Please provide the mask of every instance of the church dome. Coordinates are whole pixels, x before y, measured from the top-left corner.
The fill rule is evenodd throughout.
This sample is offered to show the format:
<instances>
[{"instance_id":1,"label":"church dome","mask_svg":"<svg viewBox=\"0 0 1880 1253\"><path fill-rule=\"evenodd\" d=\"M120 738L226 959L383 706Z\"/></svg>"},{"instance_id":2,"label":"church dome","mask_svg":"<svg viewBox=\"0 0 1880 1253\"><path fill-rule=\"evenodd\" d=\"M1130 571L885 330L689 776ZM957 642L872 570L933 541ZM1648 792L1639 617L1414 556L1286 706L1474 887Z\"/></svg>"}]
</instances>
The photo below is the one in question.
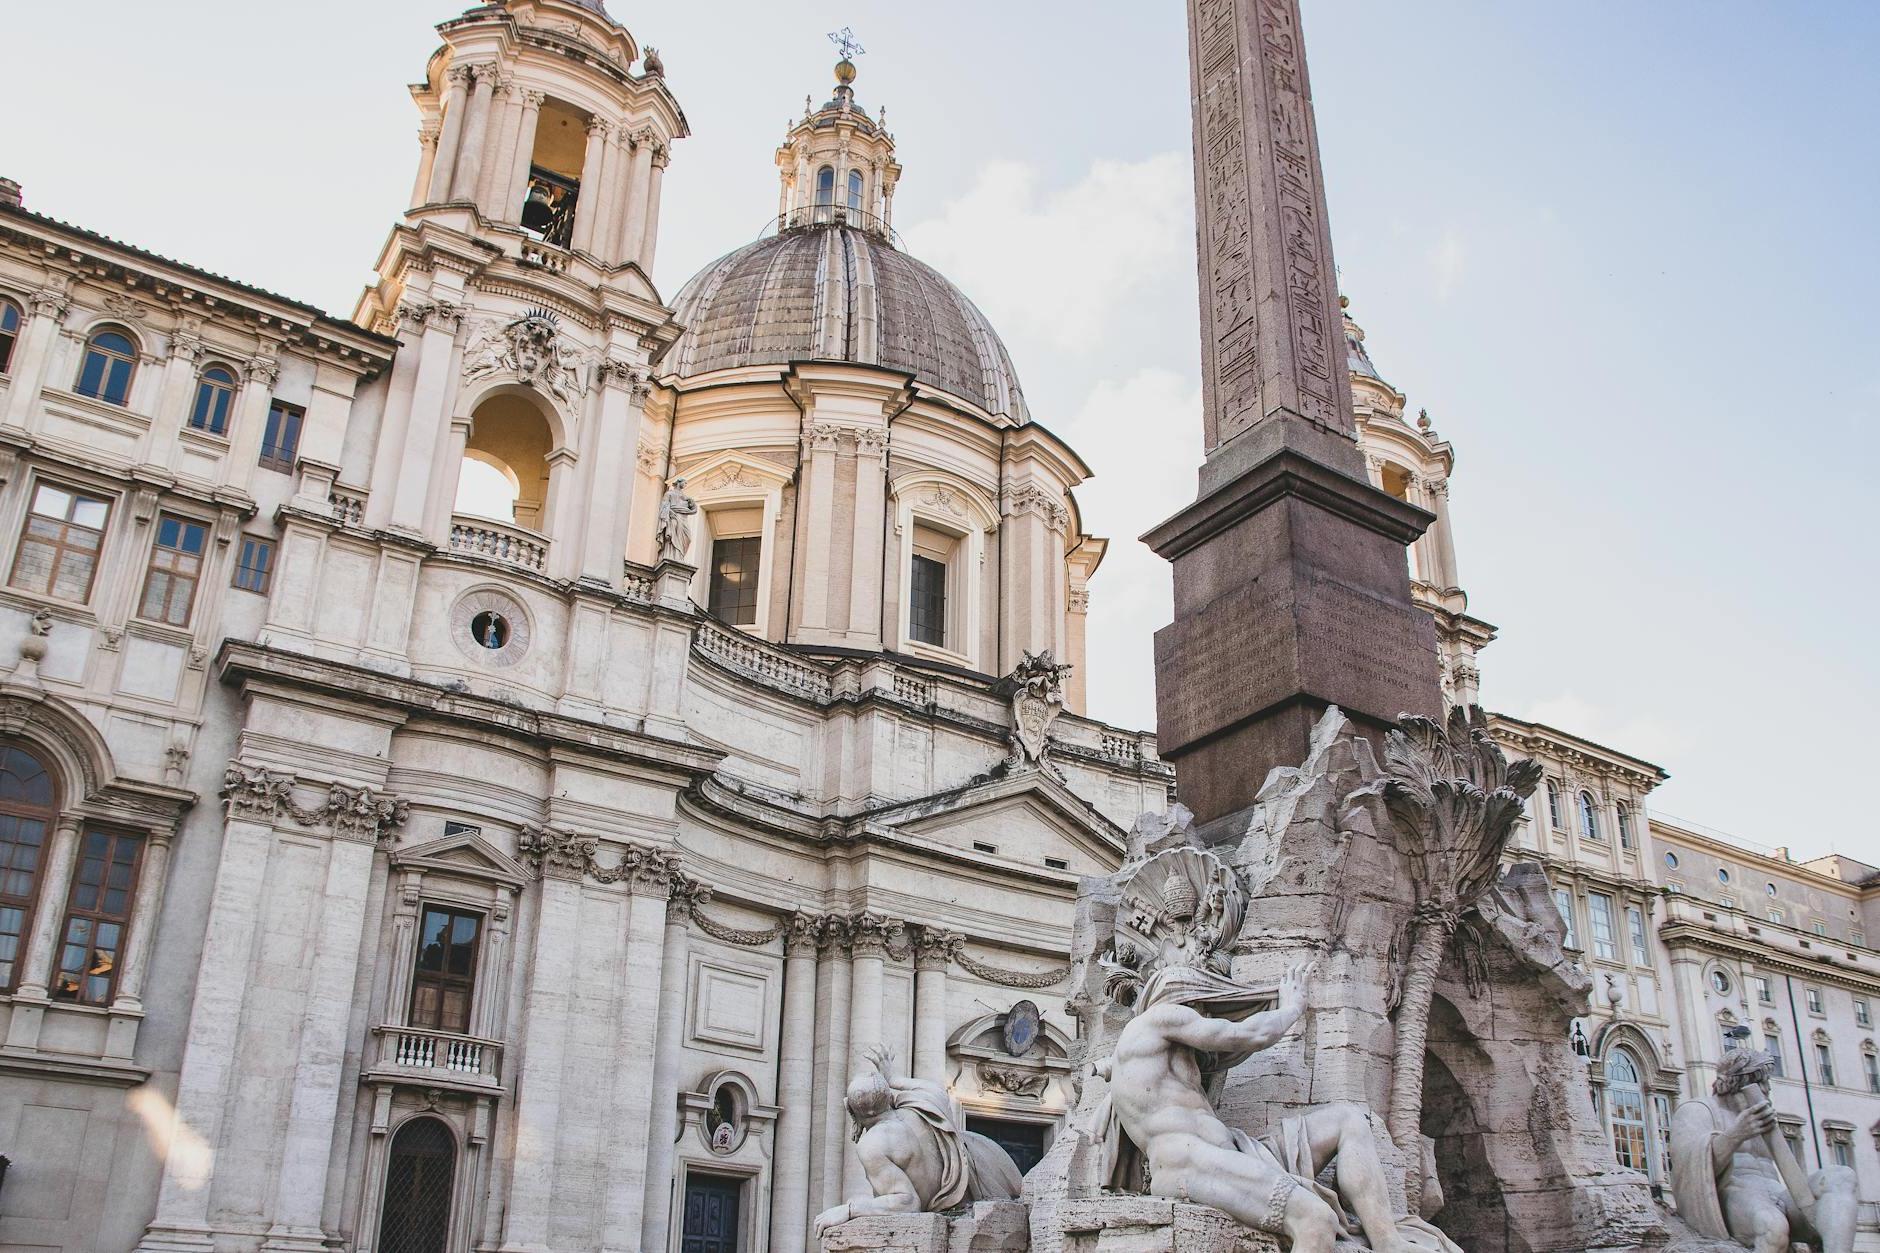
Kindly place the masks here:
<instances>
[{"instance_id":1,"label":"church dome","mask_svg":"<svg viewBox=\"0 0 1880 1253\"><path fill-rule=\"evenodd\" d=\"M897 248L885 229L866 229L840 220L790 227L722 257L688 282L674 303L676 318L686 329L665 358L665 369L684 378L728 368L816 360L846 361L904 371L926 385L1020 424L1028 420L1020 385L1007 350L981 311L942 274Z\"/></svg>"}]
</instances>

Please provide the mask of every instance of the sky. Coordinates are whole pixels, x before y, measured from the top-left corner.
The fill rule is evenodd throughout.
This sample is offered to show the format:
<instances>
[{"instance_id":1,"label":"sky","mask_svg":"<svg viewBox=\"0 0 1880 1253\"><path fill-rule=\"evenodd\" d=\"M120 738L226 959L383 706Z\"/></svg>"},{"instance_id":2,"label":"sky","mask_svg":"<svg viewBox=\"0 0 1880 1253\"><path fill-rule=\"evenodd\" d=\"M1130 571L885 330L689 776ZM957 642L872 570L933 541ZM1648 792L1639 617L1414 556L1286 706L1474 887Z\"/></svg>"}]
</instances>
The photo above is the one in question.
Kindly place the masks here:
<instances>
[{"instance_id":1,"label":"sky","mask_svg":"<svg viewBox=\"0 0 1880 1253\"><path fill-rule=\"evenodd\" d=\"M1857 0L1774 6L1749 0L1589 0L1547 5L1485 0L1306 0L1306 33L1340 280L1378 368L1457 448L1451 503L1469 609L1501 630L1481 659L1484 703L1648 759L1670 771L1651 808L1755 843L1880 860L1874 804L1853 785L1875 772L1880 679L1873 439L1880 398L1870 299L1880 287L1880 5ZM1078 491L1087 527L1115 541L1092 587L1088 666L1091 714L1127 726L1153 725L1152 633L1171 617L1168 569L1134 538L1192 500L1201 445L1185 24L1175 0L611 2L613 14L659 52L692 128L667 171L656 283L669 298L704 263L758 236L777 200L772 153L806 94L826 99L835 55L824 33L851 26L863 44L857 96L871 111L885 104L904 167L895 216L911 252L947 273L985 310L1012 350L1033 414L1084 454L1096 476ZM14 119L0 139L0 174L24 183L27 207L348 315L415 174L417 118L407 92L460 0L323 0L317 4L101 0L76 23L66 5L12 6L0 60Z\"/></svg>"}]
</instances>

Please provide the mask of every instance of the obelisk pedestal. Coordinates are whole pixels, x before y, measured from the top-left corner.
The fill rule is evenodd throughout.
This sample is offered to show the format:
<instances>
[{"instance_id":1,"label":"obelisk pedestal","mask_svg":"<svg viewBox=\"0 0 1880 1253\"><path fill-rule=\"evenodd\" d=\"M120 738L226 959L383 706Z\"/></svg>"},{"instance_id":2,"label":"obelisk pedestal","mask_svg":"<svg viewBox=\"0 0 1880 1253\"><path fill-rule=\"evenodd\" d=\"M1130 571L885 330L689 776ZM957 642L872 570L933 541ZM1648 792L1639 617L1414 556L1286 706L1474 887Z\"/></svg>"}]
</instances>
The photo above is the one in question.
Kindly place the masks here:
<instances>
[{"instance_id":1,"label":"obelisk pedestal","mask_svg":"<svg viewBox=\"0 0 1880 1253\"><path fill-rule=\"evenodd\" d=\"M1206 450L1197 502L1142 537L1174 566L1175 621L1156 635L1158 751L1176 766L1181 797L1202 822L1248 807L1270 768L1304 761L1312 726L1330 703L1341 706L1366 734L1379 734L1402 713L1442 713L1434 623L1411 599L1405 549L1434 518L1368 483L1356 436L1319 157L1296 0L1189 0Z\"/></svg>"}]
</instances>

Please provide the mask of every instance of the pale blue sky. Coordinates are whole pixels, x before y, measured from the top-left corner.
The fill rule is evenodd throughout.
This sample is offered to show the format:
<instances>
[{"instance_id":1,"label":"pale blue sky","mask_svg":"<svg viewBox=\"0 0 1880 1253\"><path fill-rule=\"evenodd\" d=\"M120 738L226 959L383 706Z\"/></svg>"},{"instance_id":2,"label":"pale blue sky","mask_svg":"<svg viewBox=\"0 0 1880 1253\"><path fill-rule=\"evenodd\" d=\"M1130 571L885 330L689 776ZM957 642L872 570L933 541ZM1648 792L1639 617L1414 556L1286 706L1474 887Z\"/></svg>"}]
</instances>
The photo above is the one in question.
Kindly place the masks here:
<instances>
[{"instance_id":1,"label":"pale blue sky","mask_svg":"<svg viewBox=\"0 0 1880 1253\"><path fill-rule=\"evenodd\" d=\"M1673 773L1656 807L1765 843L1880 859L1870 800L1847 796L1879 756L1873 449L1880 385L1868 307L1880 283L1880 7L1860 0L1777 6L1733 0L1537 4L1307 0L1307 30L1339 268L1378 366L1459 450L1452 498L1471 609L1503 630L1483 659L1485 700L1658 761ZM806 93L825 98L833 56L823 32L850 24L868 47L857 88L866 108L887 105L906 169L896 216L914 251L956 278L1004 331L1037 416L1079 446L1099 474L1081 493L1089 525L1116 541L1093 592L1091 712L1127 724L1153 722L1149 634L1168 617L1167 572L1133 537L1187 501L1199 446L1184 24L1175 0L1086 3L614 3L614 14L660 51L696 134L674 150L656 278L667 295L712 257L755 236L775 207L772 149ZM416 119L403 85L419 76L452 0L330 0L302 5L109 3L10 7L0 67L14 111L0 148L0 172L25 183L28 206L346 314L412 181Z\"/></svg>"}]
</instances>

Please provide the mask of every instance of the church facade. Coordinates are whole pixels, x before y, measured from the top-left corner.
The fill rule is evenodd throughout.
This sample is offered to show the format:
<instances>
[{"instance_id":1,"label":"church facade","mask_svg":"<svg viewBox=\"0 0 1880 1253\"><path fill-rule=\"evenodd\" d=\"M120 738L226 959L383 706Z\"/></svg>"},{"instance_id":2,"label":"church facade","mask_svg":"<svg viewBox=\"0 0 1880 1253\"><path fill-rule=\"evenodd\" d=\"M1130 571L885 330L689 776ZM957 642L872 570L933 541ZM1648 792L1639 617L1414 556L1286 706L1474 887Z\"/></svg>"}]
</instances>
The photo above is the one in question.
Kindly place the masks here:
<instances>
[{"instance_id":1,"label":"church facade","mask_svg":"<svg viewBox=\"0 0 1880 1253\"><path fill-rule=\"evenodd\" d=\"M665 302L651 284L663 169L688 126L654 52L587 0L508 0L451 19L414 95L423 126L414 191L349 322L28 211L10 187L0 209L0 500L11 551L0 597L0 869L1 1247L92 1250L803 1249L812 1215L863 1187L841 1103L854 1049L884 1043L906 1070L950 1083L972 1122L1022 1162L1043 1152L1071 1098L1066 959L1078 876L1113 870L1133 821L1166 808L1173 781L1150 736L1083 717L1082 625L1104 541L1088 532L1073 491L1089 470L1032 415L999 337L962 292L903 250L892 228L895 140L855 102L851 65L778 149L779 221Z\"/></svg>"}]
</instances>

